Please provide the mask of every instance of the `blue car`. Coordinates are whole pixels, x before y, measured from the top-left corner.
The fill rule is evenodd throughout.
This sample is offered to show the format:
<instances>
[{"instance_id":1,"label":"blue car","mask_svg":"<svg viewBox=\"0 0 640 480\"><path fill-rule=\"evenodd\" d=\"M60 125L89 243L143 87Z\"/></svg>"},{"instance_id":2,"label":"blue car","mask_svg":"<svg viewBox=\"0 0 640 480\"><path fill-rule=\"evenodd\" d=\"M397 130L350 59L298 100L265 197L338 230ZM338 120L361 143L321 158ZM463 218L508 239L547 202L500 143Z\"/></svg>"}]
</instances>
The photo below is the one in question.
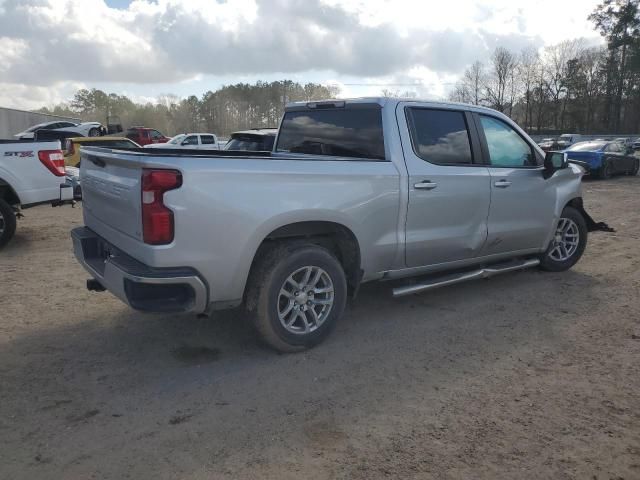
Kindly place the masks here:
<instances>
[{"instance_id":1,"label":"blue car","mask_svg":"<svg viewBox=\"0 0 640 480\"><path fill-rule=\"evenodd\" d=\"M627 155L625 147L618 142L604 141L588 141L575 144L563 151L567 154L568 159L580 161L589 165L589 174L605 180L615 174L637 175L639 168L640 158L631 155Z\"/></svg>"}]
</instances>

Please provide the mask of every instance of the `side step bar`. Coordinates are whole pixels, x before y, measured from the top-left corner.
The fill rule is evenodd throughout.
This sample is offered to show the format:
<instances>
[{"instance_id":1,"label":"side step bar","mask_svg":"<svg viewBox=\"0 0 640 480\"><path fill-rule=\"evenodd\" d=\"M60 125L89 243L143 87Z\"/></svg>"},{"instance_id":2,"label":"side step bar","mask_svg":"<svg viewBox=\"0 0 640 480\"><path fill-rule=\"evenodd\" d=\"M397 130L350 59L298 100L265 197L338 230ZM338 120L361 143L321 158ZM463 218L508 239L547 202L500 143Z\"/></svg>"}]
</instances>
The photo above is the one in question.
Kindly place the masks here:
<instances>
[{"instance_id":1,"label":"side step bar","mask_svg":"<svg viewBox=\"0 0 640 480\"><path fill-rule=\"evenodd\" d=\"M455 274L446 275L430 279L424 282L395 288L393 290L393 296L398 297L417 293L441 287L477 279L488 278L500 274L520 270L537 266L541 262L537 259L529 259L516 262L511 262L507 264L484 267L479 269Z\"/></svg>"}]
</instances>

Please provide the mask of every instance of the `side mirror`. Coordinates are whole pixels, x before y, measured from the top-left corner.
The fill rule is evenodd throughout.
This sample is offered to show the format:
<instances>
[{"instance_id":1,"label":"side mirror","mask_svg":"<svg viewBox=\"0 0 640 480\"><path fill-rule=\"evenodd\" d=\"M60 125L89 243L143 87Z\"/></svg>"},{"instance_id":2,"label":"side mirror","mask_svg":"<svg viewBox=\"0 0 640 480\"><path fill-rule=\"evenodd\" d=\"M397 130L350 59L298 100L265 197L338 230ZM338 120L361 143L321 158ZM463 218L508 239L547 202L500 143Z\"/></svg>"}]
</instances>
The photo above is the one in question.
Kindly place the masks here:
<instances>
[{"instance_id":1,"label":"side mirror","mask_svg":"<svg viewBox=\"0 0 640 480\"><path fill-rule=\"evenodd\" d=\"M545 179L549 178L558 170L564 169L568 167L567 154L562 152L557 152L551 151L546 153L544 161L544 169L543 174Z\"/></svg>"}]
</instances>

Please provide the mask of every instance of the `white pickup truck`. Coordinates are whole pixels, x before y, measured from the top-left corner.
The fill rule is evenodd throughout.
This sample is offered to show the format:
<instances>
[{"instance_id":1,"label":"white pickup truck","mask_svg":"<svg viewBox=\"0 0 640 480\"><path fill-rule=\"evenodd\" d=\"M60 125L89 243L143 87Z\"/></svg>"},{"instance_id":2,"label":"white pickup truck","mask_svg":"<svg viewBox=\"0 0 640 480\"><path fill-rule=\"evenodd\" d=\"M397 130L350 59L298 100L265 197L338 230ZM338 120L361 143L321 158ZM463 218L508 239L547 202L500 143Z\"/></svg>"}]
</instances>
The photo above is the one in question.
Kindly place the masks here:
<instances>
[{"instance_id":1,"label":"white pickup truck","mask_svg":"<svg viewBox=\"0 0 640 480\"><path fill-rule=\"evenodd\" d=\"M19 210L42 204L60 205L73 199L73 190L65 181L64 157L59 141L32 141L0 140L0 248L6 245L14 235L16 228L16 214Z\"/></svg>"},{"instance_id":2,"label":"white pickup truck","mask_svg":"<svg viewBox=\"0 0 640 480\"><path fill-rule=\"evenodd\" d=\"M217 136L209 133L185 133L174 136L167 143L153 143L145 145L144 148L180 149L191 149L216 150L220 149Z\"/></svg>"}]
</instances>

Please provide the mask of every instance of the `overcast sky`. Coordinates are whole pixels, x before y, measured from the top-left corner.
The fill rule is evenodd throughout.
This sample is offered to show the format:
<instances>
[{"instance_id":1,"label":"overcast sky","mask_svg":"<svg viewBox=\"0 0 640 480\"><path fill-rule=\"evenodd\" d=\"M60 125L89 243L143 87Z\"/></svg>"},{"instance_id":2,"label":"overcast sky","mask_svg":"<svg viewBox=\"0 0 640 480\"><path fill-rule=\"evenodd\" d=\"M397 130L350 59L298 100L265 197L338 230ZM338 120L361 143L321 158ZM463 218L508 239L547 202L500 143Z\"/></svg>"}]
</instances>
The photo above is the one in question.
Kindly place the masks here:
<instances>
[{"instance_id":1,"label":"overcast sky","mask_svg":"<svg viewBox=\"0 0 640 480\"><path fill-rule=\"evenodd\" d=\"M69 99L78 88L93 87L130 96L139 101L170 92L181 96L198 95L225 84L287 78L302 82L335 83L341 87L343 96L378 95L382 89L415 91L421 97L443 98L466 67L477 59L486 61L494 47L501 45L517 52L526 46L540 47L571 38L585 37L589 43L601 41L587 18L599 0L434 0L0 0L0 106L36 108Z\"/></svg>"}]
</instances>

